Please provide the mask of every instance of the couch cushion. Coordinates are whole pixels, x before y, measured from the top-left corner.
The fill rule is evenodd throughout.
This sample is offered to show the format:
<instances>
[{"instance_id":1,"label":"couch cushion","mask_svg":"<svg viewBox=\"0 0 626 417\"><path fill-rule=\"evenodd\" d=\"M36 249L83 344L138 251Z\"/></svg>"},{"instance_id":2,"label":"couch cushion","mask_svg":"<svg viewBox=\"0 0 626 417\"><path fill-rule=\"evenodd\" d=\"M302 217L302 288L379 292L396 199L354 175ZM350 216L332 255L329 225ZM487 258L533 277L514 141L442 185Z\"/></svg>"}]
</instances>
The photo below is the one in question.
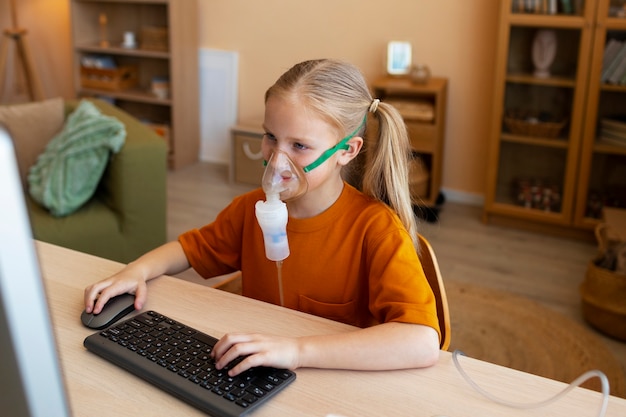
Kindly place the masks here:
<instances>
[{"instance_id":1,"label":"couch cushion","mask_svg":"<svg viewBox=\"0 0 626 417\"><path fill-rule=\"evenodd\" d=\"M26 179L28 171L35 162L39 154L41 154L48 143L61 129L64 123L64 103L61 97L37 102L0 106L0 122L7 127L13 139L22 184L26 187Z\"/></svg>"},{"instance_id":2,"label":"couch cushion","mask_svg":"<svg viewBox=\"0 0 626 417\"><path fill-rule=\"evenodd\" d=\"M95 191L108 162L110 152L118 152L124 143L126 134L124 125L113 117L102 115L93 103L83 99L74 112L68 116L66 123L61 132L51 140L28 174L29 191L31 196L56 216L65 216L75 211L91 198Z\"/></svg>"}]
</instances>

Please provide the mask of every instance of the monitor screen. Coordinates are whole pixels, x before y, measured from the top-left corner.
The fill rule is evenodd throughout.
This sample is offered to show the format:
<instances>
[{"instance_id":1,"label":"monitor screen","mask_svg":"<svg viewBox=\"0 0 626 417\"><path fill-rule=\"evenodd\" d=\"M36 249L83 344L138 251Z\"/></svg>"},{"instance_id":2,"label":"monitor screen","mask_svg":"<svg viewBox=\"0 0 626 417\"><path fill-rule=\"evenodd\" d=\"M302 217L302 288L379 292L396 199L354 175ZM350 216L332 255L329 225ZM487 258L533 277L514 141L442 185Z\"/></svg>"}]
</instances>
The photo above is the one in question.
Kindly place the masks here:
<instances>
[{"instance_id":1,"label":"monitor screen","mask_svg":"<svg viewBox=\"0 0 626 417\"><path fill-rule=\"evenodd\" d=\"M20 417L69 416L69 410L62 376L44 287L41 276L18 170L12 142L6 129L0 124L0 237L0 408L2 415Z\"/></svg>"}]
</instances>

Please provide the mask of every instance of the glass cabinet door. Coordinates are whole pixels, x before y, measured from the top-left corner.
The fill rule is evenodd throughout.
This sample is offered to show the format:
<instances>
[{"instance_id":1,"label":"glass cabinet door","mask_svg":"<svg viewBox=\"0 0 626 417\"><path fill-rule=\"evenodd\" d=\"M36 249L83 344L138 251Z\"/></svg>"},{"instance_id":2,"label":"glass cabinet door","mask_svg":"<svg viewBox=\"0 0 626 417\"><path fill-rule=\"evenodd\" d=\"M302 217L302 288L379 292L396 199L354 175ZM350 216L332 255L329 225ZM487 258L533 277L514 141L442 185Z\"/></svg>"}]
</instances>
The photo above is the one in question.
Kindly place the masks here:
<instances>
[{"instance_id":1,"label":"glass cabinet door","mask_svg":"<svg viewBox=\"0 0 626 417\"><path fill-rule=\"evenodd\" d=\"M506 60L503 64L501 93L495 105L501 109L495 179L495 184L491 184L493 194L491 211L558 224L571 224L575 192L577 167L584 106L584 93L588 66L585 54L590 48L591 34L584 16L589 14L584 1L573 2L570 9L564 10L561 5L554 11L541 8L551 2L536 1L512 1L510 10L502 17L508 20L508 31L501 30L501 36L505 38Z\"/></svg>"},{"instance_id":2,"label":"glass cabinet door","mask_svg":"<svg viewBox=\"0 0 626 417\"><path fill-rule=\"evenodd\" d=\"M598 6L595 37L587 109L587 123L584 131L578 194L576 208L576 225L590 228L596 225L602 216L602 207L617 207L626 208L626 0L600 0Z\"/></svg>"}]
</instances>

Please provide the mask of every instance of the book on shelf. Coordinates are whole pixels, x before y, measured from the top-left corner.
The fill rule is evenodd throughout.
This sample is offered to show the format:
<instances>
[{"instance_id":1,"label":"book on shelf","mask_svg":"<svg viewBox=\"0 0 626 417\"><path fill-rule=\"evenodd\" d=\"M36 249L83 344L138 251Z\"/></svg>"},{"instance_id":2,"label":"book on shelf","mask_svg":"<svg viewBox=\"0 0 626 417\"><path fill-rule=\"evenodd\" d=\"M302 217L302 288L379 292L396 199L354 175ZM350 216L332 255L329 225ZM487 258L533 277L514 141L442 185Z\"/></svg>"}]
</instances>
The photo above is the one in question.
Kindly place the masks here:
<instances>
[{"instance_id":1,"label":"book on shelf","mask_svg":"<svg viewBox=\"0 0 626 417\"><path fill-rule=\"evenodd\" d=\"M543 0L541 7L541 13L545 14L549 14L553 15L558 13L558 0Z\"/></svg>"},{"instance_id":2,"label":"book on shelf","mask_svg":"<svg viewBox=\"0 0 626 417\"><path fill-rule=\"evenodd\" d=\"M601 129L613 130L614 131L619 132L625 136L626 136L626 118L618 118L620 119L614 118L605 117L601 119L600 124Z\"/></svg>"},{"instance_id":3,"label":"book on shelf","mask_svg":"<svg viewBox=\"0 0 626 417\"><path fill-rule=\"evenodd\" d=\"M605 46L603 57L603 64L602 69L607 68L616 56L618 53L622 45L622 41L620 41L614 38L610 38L607 42Z\"/></svg>"},{"instance_id":4,"label":"book on shelf","mask_svg":"<svg viewBox=\"0 0 626 417\"><path fill-rule=\"evenodd\" d=\"M625 70L622 66L622 62L626 56L626 42L622 42L621 46L618 51L608 64L608 65L603 66L603 69L601 77L601 82L605 83L610 82L616 83L615 81L616 79L618 83L621 80L624 74Z\"/></svg>"},{"instance_id":5,"label":"book on shelf","mask_svg":"<svg viewBox=\"0 0 626 417\"><path fill-rule=\"evenodd\" d=\"M626 147L626 138L617 138L610 136L609 136L602 134L599 138L599 142L605 144L619 146Z\"/></svg>"},{"instance_id":6,"label":"book on shelf","mask_svg":"<svg viewBox=\"0 0 626 417\"><path fill-rule=\"evenodd\" d=\"M606 83L613 84L619 84L626 73L626 54L623 55L617 66L616 66L614 70L609 76Z\"/></svg>"},{"instance_id":7,"label":"book on shelf","mask_svg":"<svg viewBox=\"0 0 626 417\"><path fill-rule=\"evenodd\" d=\"M608 118L606 117L601 119L600 124L600 128L599 137L600 141L616 145L626 146L626 119L622 119Z\"/></svg>"},{"instance_id":8,"label":"book on shelf","mask_svg":"<svg viewBox=\"0 0 626 417\"><path fill-rule=\"evenodd\" d=\"M623 132L617 130L609 129L601 129L600 134L601 132L601 136L603 136L613 138L618 140L622 140L626 141L626 134Z\"/></svg>"},{"instance_id":9,"label":"book on shelf","mask_svg":"<svg viewBox=\"0 0 626 417\"><path fill-rule=\"evenodd\" d=\"M560 0L562 13L567 14L573 14L574 12L574 5L572 1L573 0Z\"/></svg>"},{"instance_id":10,"label":"book on shelf","mask_svg":"<svg viewBox=\"0 0 626 417\"><path fill-rule=\"evenodd\" d=\"M568 3L571 7L571 0L512 0L512 13L526 13L549 14L557 14L560 8L563 13L564 8L558 6L559 2L564 3L562 2ZM573 14L573 11L568 12Z\"/></svg>"}]
</instances>

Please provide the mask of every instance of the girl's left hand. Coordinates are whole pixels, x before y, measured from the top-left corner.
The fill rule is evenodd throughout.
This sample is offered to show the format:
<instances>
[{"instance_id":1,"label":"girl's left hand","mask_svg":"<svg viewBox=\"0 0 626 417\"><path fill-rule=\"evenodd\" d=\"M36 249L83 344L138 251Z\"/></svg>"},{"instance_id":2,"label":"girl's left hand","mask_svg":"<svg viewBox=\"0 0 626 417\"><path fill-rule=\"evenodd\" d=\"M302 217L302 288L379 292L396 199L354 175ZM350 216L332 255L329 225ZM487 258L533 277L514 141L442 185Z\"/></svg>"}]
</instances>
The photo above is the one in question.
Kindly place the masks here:
<instances>
[{"instance_id":1,"label":"girl's left hand","mask_svg":"<svg viewBox=\"0 0 626 417\"><path fill-rule=\"evenodd\" d=\"M229 333L222 337L214 347L212 355L216 362L216 366L219 370L223 368L232 361L239 357L246 357L228 372L230 376L235 376L253 367L264 366L295 370L298 366L300 349L298 339L258 334L242 333Z\"/></svg>"}]
</instances>

